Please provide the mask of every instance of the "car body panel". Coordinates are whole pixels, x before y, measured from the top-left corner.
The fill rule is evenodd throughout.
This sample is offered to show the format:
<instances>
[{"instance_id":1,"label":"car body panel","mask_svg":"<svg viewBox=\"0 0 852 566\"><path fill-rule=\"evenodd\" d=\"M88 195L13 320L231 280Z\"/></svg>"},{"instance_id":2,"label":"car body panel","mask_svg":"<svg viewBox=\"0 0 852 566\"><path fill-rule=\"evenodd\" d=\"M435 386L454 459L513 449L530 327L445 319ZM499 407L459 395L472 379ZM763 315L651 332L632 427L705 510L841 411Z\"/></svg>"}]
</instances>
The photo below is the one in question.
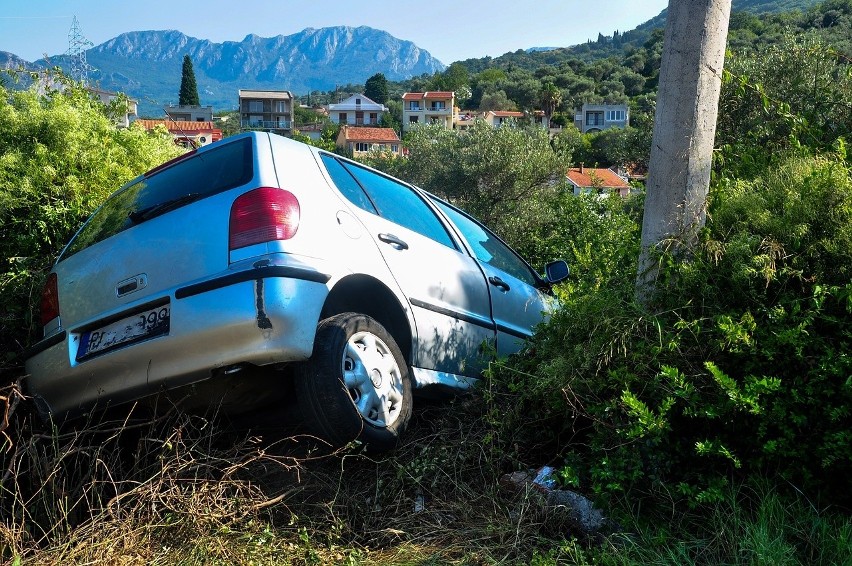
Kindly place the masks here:
<instances>
[{"instance_id":1,"label":"car body panel","mask_svg":"<svg viewBox=\"0 0 852 566\"><path fill-rule=\"evenodd\" d=\"M494 325L491 319L491 308L484 277L477 263L466 254L434 241L413 231L366 212L360 212L361 217L373 237L392 274L412 308L417 334L417 345L412 365L426 369L461 375L478 375L483 368L485 359L480 353L481 345L494 341ZM406 248L381 240L380 234L392 234L405 243Z\"/></svg>"}]
</instances>

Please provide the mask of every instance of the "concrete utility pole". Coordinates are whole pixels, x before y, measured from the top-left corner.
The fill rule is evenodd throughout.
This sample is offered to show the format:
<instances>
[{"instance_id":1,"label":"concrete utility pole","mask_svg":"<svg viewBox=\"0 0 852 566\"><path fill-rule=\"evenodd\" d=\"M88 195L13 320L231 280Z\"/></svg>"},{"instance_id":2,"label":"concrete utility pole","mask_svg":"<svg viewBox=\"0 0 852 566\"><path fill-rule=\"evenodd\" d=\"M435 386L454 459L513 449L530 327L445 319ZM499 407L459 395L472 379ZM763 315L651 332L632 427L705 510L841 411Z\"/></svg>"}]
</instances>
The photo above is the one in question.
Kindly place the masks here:
<instances>
[{"instance_id":1,"label":"concrete utility pole","mask_svg":"<svg viewBox=\"0 0 852 566\"><path fill-rule=\"evenodd\" d=\"M658 268L650 252L669 237L690 243L706 220L706 197L708 192L725 48L732 0L670 0L667 15L645 201L637 289L640 299L648 296L655 283Z\"/></svg>"}]
</instances>

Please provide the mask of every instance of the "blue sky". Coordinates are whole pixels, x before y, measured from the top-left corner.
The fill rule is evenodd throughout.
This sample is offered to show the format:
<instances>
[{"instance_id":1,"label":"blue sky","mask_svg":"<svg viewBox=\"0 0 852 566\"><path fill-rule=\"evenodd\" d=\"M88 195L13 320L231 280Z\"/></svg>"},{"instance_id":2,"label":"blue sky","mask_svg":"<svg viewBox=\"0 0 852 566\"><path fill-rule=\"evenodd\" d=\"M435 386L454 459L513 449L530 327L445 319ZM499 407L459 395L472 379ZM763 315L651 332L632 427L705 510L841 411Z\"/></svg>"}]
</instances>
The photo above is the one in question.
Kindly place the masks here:
<instances>
[{"instance_id":1,"label":"blue sky","mask_svg":"<svg viewBox=\"0 0 852 566\"><path fill-rule=\"evenodd\" d=\"M294 34L308 27L353 26L365 25L386 31L400 39L411 41L446 64L473 57L496 56L519 49L544 46L552 47L573 45L597 38L598 32L611 36L614 30L626 31L655 16L668 5L668 0L533 0L526 2L495 0L461 2L457 0L390 1L380 0L365 2L314 0L301 1L274 0L151 0L134 2L90 0L0 0L0 51L9 51L29 61L66 52L73 15L77 17L84 36L96 45L127 31L175 29L191 36L216 42L242 40L249 32L265 37Z\"/></svg>"}]
</instances>

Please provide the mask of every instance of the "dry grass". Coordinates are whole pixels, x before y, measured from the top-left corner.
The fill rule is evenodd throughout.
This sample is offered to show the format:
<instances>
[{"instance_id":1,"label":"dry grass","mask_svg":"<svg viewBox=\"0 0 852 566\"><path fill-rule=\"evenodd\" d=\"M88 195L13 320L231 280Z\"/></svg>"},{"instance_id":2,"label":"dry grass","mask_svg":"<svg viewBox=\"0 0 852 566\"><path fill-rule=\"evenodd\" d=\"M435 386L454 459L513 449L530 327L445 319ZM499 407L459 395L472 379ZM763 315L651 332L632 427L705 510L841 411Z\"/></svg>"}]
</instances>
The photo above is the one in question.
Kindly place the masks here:
<instances>
[{"instance_id":1,"label":"dry grass","mask_svg":"<svg viewBox=\"0 0 852 566\"><path fill-rule=\"evenodd\" d=\"M356 445L334 453L316 449L310 438L284 435L279 431L236 431L221 420L170 411L154 420L138 421L130 410L120 417L51 431L44 428L16 386L0 391L0 403L5 403L3 474L0 489L0 560L33 564L490 564L527 562L534 548L548 545L547 537L561 538L562 518L547 513L531 494L506 495L498 493L496 463L476 414L479 405L463 400L419 410L405 443L389 456L373 457Z\"/></svg>"},{"instance_id":2,"label":"dry grass","mask_svg":"<svg viewBox=\"0 0 852 566\"><path fill-rule=\"evenodd\" d=\"M334 452L318 449L315 440L281 430L237 430L222 420L168 411L155 420L135 420L131 410L118 419L106 419L56 431L45 430L33 413L15 385L0 390L3 446L0 491L0 564L230 564L465 565L654 564L749 563L786 541L788 550L807 541L797 555L817 557L808 563L849 563L852 545L852 520L802 509L788 510L789 502L744 492L732 494L733 511L722 507L717 516L671 517L627 537L617 537L592 547L572 540L569 517L557 510L547 509L534 492L506 493L497 488L500 475L519 464L510 460L505 438L498 445L490 440L495 431L483 423L484 401L469 398L418 409L405 443L388 456L371 456L356 445ZM757 513L746 512L748 502L758 501Z\"/></svg>"}]
</instances>

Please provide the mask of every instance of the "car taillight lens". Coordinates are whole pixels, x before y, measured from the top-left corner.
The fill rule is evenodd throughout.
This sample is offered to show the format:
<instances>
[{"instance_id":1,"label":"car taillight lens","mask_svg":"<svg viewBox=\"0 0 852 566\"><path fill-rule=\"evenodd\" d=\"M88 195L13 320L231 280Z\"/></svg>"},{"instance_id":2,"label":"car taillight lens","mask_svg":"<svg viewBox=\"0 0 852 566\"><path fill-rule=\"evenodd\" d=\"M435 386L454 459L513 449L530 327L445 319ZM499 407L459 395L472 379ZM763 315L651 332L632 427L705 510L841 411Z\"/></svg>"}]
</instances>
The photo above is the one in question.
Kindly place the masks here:
<instances>
[{"instance_id":1,"label":"car taillight lens","mask_svg":"<svg viewBox=\"0 0 852 566\"><path fill-rule=\"evenodd\" d=\"M41 322L42 326L46 326L50 322L59 316L58 286L56 273L50 273L43 289L41 300Z\"/></svg>"},{"instance_id":2,"label":"car taillight lens","mask_svg":"<svg viewBox=\"0 0 852 566\"><path fill-rule=\"evenodd\" d=\"M246 193L237 198L231 208L229 230L229 246L231 250L259 243L275 240L284 240L292 238L298 229L300 218L300 207L295 195L286 190L267 187L262 187Z\"/></svg>"}]
</instances>

